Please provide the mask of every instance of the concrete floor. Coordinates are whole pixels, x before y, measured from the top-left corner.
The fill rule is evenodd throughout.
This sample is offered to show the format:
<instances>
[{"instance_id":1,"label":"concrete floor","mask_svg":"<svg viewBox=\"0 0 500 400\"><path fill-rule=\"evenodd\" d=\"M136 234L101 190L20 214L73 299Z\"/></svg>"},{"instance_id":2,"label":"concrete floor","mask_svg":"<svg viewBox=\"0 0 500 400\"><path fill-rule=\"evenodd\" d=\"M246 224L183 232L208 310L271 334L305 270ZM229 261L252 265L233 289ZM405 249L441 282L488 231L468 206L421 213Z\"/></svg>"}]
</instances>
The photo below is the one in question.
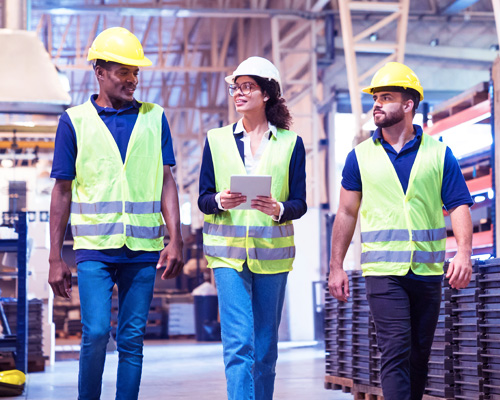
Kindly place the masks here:
<instances>
[{"instance_id":1,"label":"concrete floor","mask_svg":"<svg viewBox=\"0 0 500 400\"><path fill-rule=\"evenodd\" d=\"M148 341L144 350L145 355L140 396L141 400L175 399L204 400L222 400L226 398L225 380L222 358L222 347L220 343L204 343L168 341ZM352 395L323 389L324 375L324 350L316 346L283 342L280 346L274 399L321 400L352 400ZM77 383L78 361L74 360L57 361L54 366L46 368L45 372L29 374L24 395L5 399L54 400L68 400L77 398ZM106 365L103 380L102 400L114 399L117 361L117 352L107 355Z\"/></svg>"}]
</instances>

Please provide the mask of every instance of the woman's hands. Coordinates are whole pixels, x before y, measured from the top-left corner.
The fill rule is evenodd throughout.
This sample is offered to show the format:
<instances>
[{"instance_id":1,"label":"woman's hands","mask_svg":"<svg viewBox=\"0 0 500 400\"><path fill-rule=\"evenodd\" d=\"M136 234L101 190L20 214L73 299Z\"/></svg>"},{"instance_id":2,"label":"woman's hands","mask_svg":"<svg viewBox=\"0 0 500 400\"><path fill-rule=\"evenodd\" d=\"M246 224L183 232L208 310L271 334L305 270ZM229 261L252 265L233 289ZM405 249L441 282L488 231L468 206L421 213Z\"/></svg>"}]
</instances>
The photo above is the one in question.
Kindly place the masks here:
<instances>
[{"instance_id":1,"label":"woman's hands","mask_svg":"<svg viewBox=\"0 0 500 400\"><path fill-rule=\"evenodd\" d=\"M280 214L281 208L276 199L270 196L257 196L257 198L251 201L251 207L260 211L272 217L278 218Z\"/></svg>"},{"instance_id":2,"label":"woman's hands","mask_svg":"<svg viewBox=\"0 0 500 400\"><path fill-rule=\"evenodd\" d=\"M220 192L220 202L222 207L226 210L228 210L234 208L243 203L246 202L246 196L241 195L241 193L231 193L229 189L223 190L225 191Z\"/></svg>"},{"instance_id":3,"label":"woman's hands","mask_svg":"<svg viewBox=\"0 0 500 400\"><path fill-rule=\"evenodd\" d=\"M257 196L257 198L251 201L251 207L264 213L272 217L278 218L281 212L281 208L277 200L270 196ZM247 201L247 198L240 193L231 192L227 189L220 193L220 203L223 209L227 210L232 209Z\"/></svg>"}]
</instances>

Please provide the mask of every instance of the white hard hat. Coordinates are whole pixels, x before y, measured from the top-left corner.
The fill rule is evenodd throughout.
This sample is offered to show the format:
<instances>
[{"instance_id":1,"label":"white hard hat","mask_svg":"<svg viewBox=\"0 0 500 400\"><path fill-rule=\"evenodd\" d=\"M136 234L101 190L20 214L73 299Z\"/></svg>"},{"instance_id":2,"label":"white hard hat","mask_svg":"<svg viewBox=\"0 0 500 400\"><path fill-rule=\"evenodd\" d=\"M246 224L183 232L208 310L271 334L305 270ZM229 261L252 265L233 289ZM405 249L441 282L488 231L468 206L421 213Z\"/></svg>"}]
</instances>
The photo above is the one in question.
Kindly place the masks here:
<instances>
[{"instance_id":1,"label":"white hard hat","mask_svg":"<svg viewBox=\"0 0 500 400\"><path fill-rule=\"evenodd\" d=\"M226 77L225 81L230 84L234 83L235 78L239 76L246 76L251 75L269 79L277 82L281 93L283 92L282 88L280 75L278 70L273 63L266 59L261 57L256 56L252 56L242 62L233 73L233 74Z\"/></svg>"}]
</instances>

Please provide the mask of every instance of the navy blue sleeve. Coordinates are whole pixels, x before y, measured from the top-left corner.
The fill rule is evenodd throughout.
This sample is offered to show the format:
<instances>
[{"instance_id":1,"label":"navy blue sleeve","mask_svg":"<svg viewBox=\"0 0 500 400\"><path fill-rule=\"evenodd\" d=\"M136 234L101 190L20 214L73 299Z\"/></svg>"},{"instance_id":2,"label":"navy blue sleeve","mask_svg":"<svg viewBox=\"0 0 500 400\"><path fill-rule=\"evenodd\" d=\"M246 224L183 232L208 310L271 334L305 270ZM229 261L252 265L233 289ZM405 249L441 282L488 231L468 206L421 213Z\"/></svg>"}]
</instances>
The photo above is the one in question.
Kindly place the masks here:
<instances>
[{"instance_id":1,"label":"navy blue sleeve","mask_svg":"<svg viewBox=\"0 0 500 400\"><path fill-rule=\"evenodd\" d=\"M344 189L351 191L355 191L362 192L362 181L356 154L354 149L348 154L342 173L342 179L341 184Z\"/></svg>"},{"instance_id":2,"label":"navy blue sleeve","mask_svg":"<svg viewBox=\"0 0 500 400\"><path fill-rule=\"evenodd\" d=\"M306 193L306 164L305 149L302 138L298 136L291 158L289 169L289 196L287 201L283 202L284 211L279 223L283 223L287 221L297 219L303 216L307 212Z\"/></svg>"},{"instance_id":3,"label":"navy blue sleeve","mask_svg":"<svg viewBox=\"0 0 500 400\"><path fill-rule=\"evenodd\" d=\"M51 174L51 178L67 180L73 180L76 175L76 169L75 165L77 153L77 147L76 134L72 123L67 113L65 112L61 115L56 132L54 154Z\"/></svg>"},{"instance_id":4,"label":"navy blue sleeve","mask_svg":"<svg viewBox=\"0 0 500 400\"><path fill-rule=\"evenodd\" d=\"M214 167L208 140L206 138L203 154L199 182L199 191L198 206L201 212L208 215L211 214L216 214L222 211L218 207L215 197L217 193L216 191Z\"/></svg>"},{"instance_id":5,"label":"navy blue sleeve","mask_svg":"<svg viewBox=\"0 0 500 400\"><path fill-rule=\"evenodd\" d=\"M168 122L164 112L162 118L162 151L163 165L175 166L176 163L174 154L171 134Z\"/></svg>"},{"instance_id":6,"label":"navy blue sleeve","mask_svg":"<svg viewBox=\"0 0 500 400\"><path fill-rule=\"evenodd\" d=\"M471 197L463 175L457 160L448 146L446 149L443 174L443 179L441 193L442 201L447 211L464 204L471 206L473 205L473 201Z\"/></svg>"}]
</instances>

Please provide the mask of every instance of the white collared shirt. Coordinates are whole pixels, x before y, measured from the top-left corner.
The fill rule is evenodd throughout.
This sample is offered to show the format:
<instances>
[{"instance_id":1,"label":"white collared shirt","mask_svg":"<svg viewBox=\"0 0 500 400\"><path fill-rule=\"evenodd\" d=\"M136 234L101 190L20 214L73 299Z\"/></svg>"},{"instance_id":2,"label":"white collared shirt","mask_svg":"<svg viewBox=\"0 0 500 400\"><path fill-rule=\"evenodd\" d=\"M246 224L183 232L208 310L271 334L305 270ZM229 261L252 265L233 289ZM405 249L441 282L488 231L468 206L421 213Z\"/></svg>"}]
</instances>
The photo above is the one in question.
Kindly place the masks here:
<instances>
[{"instance_id":1,"label":"white collared shirt","mask_svg":"<svg viewBox=\"0 0 500 400\"><path fill-rule=\"evenodd\" d=\"M234 135L243 133L244 152L245 168L248 175L253 175L257 169L260 160L269 142L272 134L277 138L277 127L268 121L268 130L263 135L259 146L256 153L252 155L250 140L250 136L246 131L243 124L243 119L240 119L237 123L234 131ZM272 215L273 220L278 221L281 219L284 211L284 207L282 203L278 202L280 209L280 213L277 219ZM215 198L220 209L225 211L220 202L220 193L218 193Z\"/></svg>"},{"instance_id":2,"label":"white collared shirt","mask_svg":"<svg viewBox=\"0 0 500 400\"><path fill-rule=\"evenodd\" d=\"M260 160L269 142L271 135L277 136L277 128L272 124L268 121L268 130L264 133L262 137L261 142L255 154L252 154L251 148L250 135L246 131L243 124L243 120L241 118L237 123L233 134L239 134L243 133L244 152L245 166L246 172L250 175L255 174Z\"/></svg>"}]
</instances>

